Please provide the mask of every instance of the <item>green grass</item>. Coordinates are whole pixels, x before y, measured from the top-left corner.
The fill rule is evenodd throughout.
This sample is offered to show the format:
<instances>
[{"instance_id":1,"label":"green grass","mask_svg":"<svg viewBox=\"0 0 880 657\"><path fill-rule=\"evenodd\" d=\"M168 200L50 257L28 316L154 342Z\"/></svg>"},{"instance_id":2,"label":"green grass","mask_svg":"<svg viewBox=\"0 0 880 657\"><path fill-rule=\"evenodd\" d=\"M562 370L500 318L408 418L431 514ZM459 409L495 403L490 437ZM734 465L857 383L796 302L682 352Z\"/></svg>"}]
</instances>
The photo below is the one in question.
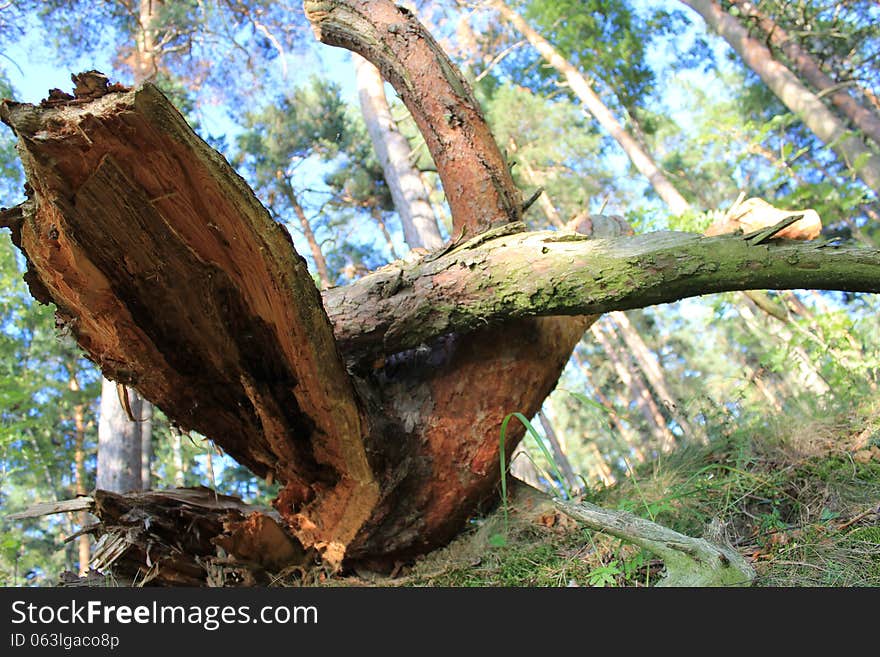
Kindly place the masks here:
<instances>
[{"instance_id":1,"label":"green grass","mask_svg":"<svg viewBox=\"0 0 880 657\"><path fill-rule=\"evenodd\" d=\"M875 512L880 504L880 458L864 456L878 433L876 416L846 410L815 421L787 418L763 427L743 427L705 448L688 448L635 468L630 477L609 488L587 492L588 501L610 508L625 509L692 536L703 536L712 522L739 551L750 558L758 574L755 586L880 586L880 517ZM663 565L647 553L601 533L588 531L555 511L548 501L528 492L520 485L509 485L507 504L495 514L474 520L472 529L447 547L421 559L393 584L429 586L647 586L656 582Z\"/></svg>"}]
</instances>

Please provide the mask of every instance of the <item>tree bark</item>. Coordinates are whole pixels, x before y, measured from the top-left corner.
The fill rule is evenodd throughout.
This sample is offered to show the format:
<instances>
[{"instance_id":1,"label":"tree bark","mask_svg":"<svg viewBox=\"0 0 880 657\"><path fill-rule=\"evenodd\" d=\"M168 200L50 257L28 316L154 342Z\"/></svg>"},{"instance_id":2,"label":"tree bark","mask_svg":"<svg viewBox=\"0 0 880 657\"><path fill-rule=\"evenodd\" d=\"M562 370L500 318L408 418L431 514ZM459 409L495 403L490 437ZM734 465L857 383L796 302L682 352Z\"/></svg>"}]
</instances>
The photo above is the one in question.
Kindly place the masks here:
<instances>
[{"instance_id":1,"label":"tree bark","mask_svg":"<svg viewBox=\"0 0 880 657\"><path fill-rule=\"evenodd\" d=\"M454 218L468 221L470 235L509 221L518 221L521 216L521 199L510 177L507 165L492 136L479 105L468 84L433 38L410 11L399 7L389 0L304 0L304 10L318 40L325 44L343 47L359 54L379 68L383 77L391 83L410 112L424 137L438 170Z\"/></svg>"},{"instance_id":2,"label":"tree bark","mask_svg":"<svg viewBox=\"0 0 880 657\"><path fill-rule=\"evenodd\" d=\"M748 0L731 0L731 4L741 9L746 16L755 20L759 28L764 32L769 42L783 52L799 75L824 96L860 130L877 145L880 146L880 116L858 103L854 97L844 89L839 88L837 83L823 71L814 58L807 52L781 27L769 16L761 11L759 7Z\"/></svg>"},{"instance_id":3,"label":"tree bark","mask_svg":"<svg viewBox=\"0 0 880 657\"><path fill-rule=\"evenodd\" d=\"M764 82L777 97L825 144L830 147L847 166L875 193L880 194L880 157L875 154L855 135L847 131L846 126L819 98L803 85L794 73L774 58L769 48L749 35L747 30L733 17L723 11L720 5L713 0L681 0L701 15L709 26L728 42L744 61Z\"/></svg>"},{"instance_id":4,"label":"tree bark","mask_svg":"<svg viewBox=\"0 0 880 657\"><path fill-rule=\"evenodd\" d=\"M151 455L142 451L145 444L151 442L151 429L145 434L143 425L130 419L120 400L113 382L103 378L99 420L98 443L97 486L115 492L124 492L134 490L145 490L149 489ZM130 62L136 85L155 78L158 71L158 60L155 41L155 12L164 0L138 0L133 56ZM126 389L124 394L128 395L133 410L136 406L140 411L134 415L141 422L148 421L152 425L152 406L142 398L136 390ZM107 468L119 468L119 472L110 472Z\"/></svg>"},{"instance_id":5,"label":"tree bark","mask_svg":"<svg viewBox=\"0 0 880 657\"><path fill-rule=\"evenodd\" d=\"M360 55L353 54L361 109L369 133L400 218L406 243L412 248L438 249L443 243L434 213L427 199L427 193L418 174L414 169L410 161L411 150L405 137L399 132L390 111L384 89L384 82L378 69Z\"/></svg>"},{"instance_id":6,"label":"tree bark","mask_svg":"<svg viewBox=\"0 0 880 657\"><path fill-rule=\"evenodd\" d=\"M495 9L519 31L525 36L530 43L544 58L552 66L564 76L572 91L581 101L586 109L621 146L638 171L647 178L653 188L676 216L689 210L689 204L635 138L631 136L593 90L586 78L560 54L518 14L503 2L499 0L492 0L491 5Z\"/></svg>"},{"instance_id":7,"label":"tree bark","mask_svg":"<svg viewBox=\"0 0 880 657\"><path fill-rule=\"evenodd\" d=\"M703 237L695 234L669 231L603 240L561 231L516 232L499 236L497 230L453 249L441 256L434 255L413 263L394 263L343 288L328 290L323 297L342 350L352 354L388 353L417 346L448 331L463 331L516 317L557 314L596 314L648 306L704 294L731 290L812 288L872 292L880 287L877 249L857 247L833 247L787 241L762 240L762 234Z\"/></svg>"},{"instance_id":8,"label":"tree bark","mask_svg":"<svg viewBox=\"0 0 880 657\"><path fill-rule=\"evenodd\" d=\"M59 320L66 324L106 375L137 389L164 409L174 422L217 439L227 452L262 477L270 473L285 484L277 504L303 541L326 549L330 561L340 556L375 506L378 492L362 441L370 427L339 354L315 285L284 229L275 223L230 166L191 131L182 118L155 88L147 84L135 93L111 93L91 102L41 110L25 105L3 104L0 114L17 127L23 163L32 186L32 213L14 230L16 243L30 256L30 287L39 300L57 300ZM130 474L140 484L140 454ZM26 129L41 130L46 140L32 140ZM39 115L46 121L42 126L29 123Z\"/></svg>"},{"instance_id":9,"label":"tree bark","mask_svg":"<svg viewBox=\"0 0 880 657\"><path fill-rule=\"evenodd\" d=\"M496 327L482 326L471 334L413 343L414 351L395 355L374 384L384 405L409 435L412 462L425 464L402 477L393 512L365 533L374 534L360 549L374 553L383 546L376 539L385 535L385 552L427 549L434 542L444 542L457 533L471 511L486 499L495 499L500 475L498 434L506 414L516 409L531 418L554 386L577 341L594 317L527 318ZM377 66L404 102L419 127L438 170L452 217L452 233L456 242L520 219L522 212L520 195L471 89L433 39L411 13L386 0L341 0L333 2L305 1L305 11L320 41L357 52ZM508 459L526 429L518 425L507 436Z\"/></svg>"}]
</instances>

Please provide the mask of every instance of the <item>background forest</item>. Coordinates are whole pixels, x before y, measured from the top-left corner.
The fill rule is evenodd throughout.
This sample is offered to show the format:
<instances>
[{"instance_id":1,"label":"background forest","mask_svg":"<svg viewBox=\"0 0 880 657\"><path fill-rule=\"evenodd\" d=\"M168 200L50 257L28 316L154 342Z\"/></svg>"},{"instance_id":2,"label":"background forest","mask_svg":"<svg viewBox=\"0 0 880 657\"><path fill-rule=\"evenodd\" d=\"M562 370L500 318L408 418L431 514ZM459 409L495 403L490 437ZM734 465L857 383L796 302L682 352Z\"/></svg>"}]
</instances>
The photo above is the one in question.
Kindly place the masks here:
<instances>
[{"instance_id":1,"label":"background forest","mask_svg":"<svg viewBox=\"0 0 880 657\"><path fill-rule=\"evenodd\" d=\"M558 0L463 2L444 0L410 5L471 81L524 197L544 190L525 217L531 229L560 228L600 215L620 215L638 232L667 229L703 231L744 193L783 209L814 209L823 220L823 237L880 246L880 6L871 0L704 1ZM764 564L765 583L880 584L880 536L872 510L880 499L880 331L877 296L827 292L755 292L707 296L639 311L608 313L586 333L511 464L514 475L563 497L576 489L698 535L712 518L726 525L732 541ZM343 284L406 254L413 243L373 145L368 77L349 54L317 43L297 1L191 0L13 0L0 6L0 96L37 103L51 87L67 88L70 73L94 68L127 85L150 79L170 97L204 139L223 153L292 236L320 287ZM0 253L0 585L49 585L65 570L80 571L89 537L63 542L91 520L78 514L11 522L6 516L36 502L70 499L97 486L101 374L54 324L53 310L32 300L22 279L24 261L2 230ZM613 542L588 541L589 557L578 549L585 537L560 534L523 529L520 543L491 536L478 574L435 565L422 582L452 584L640 584L653 576L650 558ZM198 435L180 435L156 408L140 436L143 488L204 485L253 502L266 502L275 492ZM700 15L713 9L767 47L842 128L829 138L810 119L819 111L774 93L756 69ZM406 142L406 158L424 192L422 215L439 227L430 249L452 237L440 181L412 119L388 87L391 118ZM0 200L5 207L21 202L23 179L9 129L0 130Z\"/></svg>"}]
</instances>

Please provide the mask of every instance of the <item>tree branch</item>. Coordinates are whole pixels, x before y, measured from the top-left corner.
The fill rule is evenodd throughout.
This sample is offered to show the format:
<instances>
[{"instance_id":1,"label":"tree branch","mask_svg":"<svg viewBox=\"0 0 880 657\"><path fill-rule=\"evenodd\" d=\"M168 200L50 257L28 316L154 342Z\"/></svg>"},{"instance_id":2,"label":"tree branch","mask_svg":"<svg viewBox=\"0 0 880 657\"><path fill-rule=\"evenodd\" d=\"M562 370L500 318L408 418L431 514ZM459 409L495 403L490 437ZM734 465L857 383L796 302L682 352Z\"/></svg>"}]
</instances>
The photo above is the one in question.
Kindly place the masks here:
<instances>
[{"instance_id":1,"label":"tree branch","mask_svg":"<svg viewBox=\"0 0 880 657\"><path fill-rule=\"evenodd\" d=\"M485 242L473 241L433 259L429 256L414 264L394 263L346 287L325 291L324 301L342 351L354 358L412 348L448 332L464 332L489 324L529 316L597 314L643 307L716 292L756 289L826 289L880 293L880 250L809 242L771 241L755 244L755 235L730 235L711 237L673 231L610 239L592 239L562 230L505 235Z\"/></svg>"},{"instance_id":2,"label":"tree branch","mask_svg":"<svg viewBox=\"0 0 880 657\"><path fill-rule=\"evenodd\" d=\"M502 223L519 220L521 202L507 165L496 144L478 103L468 84L430 34L411 12L387 0L304 0L305 12L319 41L356 52L375 65L395 89L415 120L437 165L453 218L454 232L459 233L466 227L470 236Z\"/></svg>"},{"instance_id":3,"label":"tree branch","mask_svg":"<svg viewBox=\"0 0 880 657\"><path fill-rule=\"evenodd\" d=\"M574 503L561 500L553 500L557 509L593 529L604 532L633 543L661 557L666 564L666 573L658 585L669 587L724 586L749 586L755 578L756 573L749 563L734 549L724 544L691 537L625 511L608 510L586 502Z\"/></svg>"}]
</instances>

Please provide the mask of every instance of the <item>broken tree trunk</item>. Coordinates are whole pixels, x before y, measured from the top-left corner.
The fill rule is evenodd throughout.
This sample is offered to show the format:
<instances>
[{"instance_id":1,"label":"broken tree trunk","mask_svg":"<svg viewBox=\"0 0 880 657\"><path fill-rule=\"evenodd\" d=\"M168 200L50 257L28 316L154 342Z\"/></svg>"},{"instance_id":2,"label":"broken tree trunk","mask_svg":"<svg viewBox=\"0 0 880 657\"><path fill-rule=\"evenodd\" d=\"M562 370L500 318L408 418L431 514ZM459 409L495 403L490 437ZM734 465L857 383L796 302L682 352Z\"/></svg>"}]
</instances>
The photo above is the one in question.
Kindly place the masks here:
<instances>
[{"instance_id":1,"label":"broken tree trunk","mask_svg":"<svg viewBox=\"0 0 880 657\"><path fill-rule=\"evenodd\" d=\"M692 294L755 286L809 286L872 291L880 288L877 250L766 243L761 235L706 238L680 232L592 241L572 232L521 233L521 225L506 226L415 263L395 265L324 295L331 323L312 280L282 227L274 223L241 179L199 138L154 86L36 107L6 102L1 115L15 129L30 185L30 200L2 217L28 259L27 279L36 298L58 305L58 317L105 374L136 388L182 427L200 431L257 474L286 484L275 505L302 543L324 550L325 558L392 556L430 549L453 536L482 500L493 497L499 476L498 429L508 412L536 413L591 318L532 318L537 314L600 312L655 303ZM362 371L369 354L386 356L384 367ZM339 351L361 374L353 381ZM519 438L508 436L511 451Z\"/></svg>"},{"instance_id":2,"label":"broken tree trunk","mask_svg":"<svg viewBox=\"0 0 880 657\"><path fill-rule=\"evenodd\" d=\"M507 322L501 326L481 325L471 333L412 343L415 350L396 356L372 381L385 411L409 436L401 463L409 463L393 497L387 499L394 509L366 534L376 535L360 549L373 554L383 546L389 551L426 550L435 542L445 542L459 531L467 517L484 499L496 499L500 476L499 431L506 414L515 410L532 417L554 386L577 341L595 317L550 317ZM522 211L520 194L469 85L413 14L387 0L306 0L304 8L319 41L353 50L377 66L408 108L421 131L440 175L453 220L452 234L459 241L520 219ZM526 429L518 425L507 437L508 458Z\"/></svg>"},{"instance_id":3,"label":"broken tree trunk","mask_svg":"<svg viewBox=\"0 0 880 657\"><path fill-rule=\"evenodd\" d=\"M80 344L108 377L133 387L160 406L181 427L195 429L217 441L225 451L259 475L285 482L278 504L304 543L339 550L350 541L373 509L378 493L362 442L369 426L341 360L317 289L284 229L273 221L241 178L195 134L155 86L145 85L134 92L110 94L84 103L80 98L47 109L4 102L1 117L14 128L31 190L22 221L13 227L13 240L27 255L30 290L40 301L56 303L59 323L68 326Z\"/></svg>"},{"instance_id":4,"label":"broken tree trunk","mask_svg":"<svg viewBox=\"0 0 880 657\"><path fill-rule=\"evenodd\" d=\"M98 490L91 496L84 496L62 502L35 505L23 512L10 515L9 519L22 519L69 512L92 513L100 518L100 522L86 527L70 537L65 542L94 533L97 539L94 558L80 567L91 566L80 575L96 571L113 574L116 584L144 586L249 586L270 583L271 576L296 568L302 573L315 562L315 550L303 550L300 544L284 527L285 523L276 511L247 505L237 497L222 495L204 487L123 493ZM61 577L68 584L78 584L77 578Z\"/></svg>"},{"instance_id":5,"label":"broken tree trunk","mask_svg":"<svg viewBox=\"0 0 880 657\"><path fill-rule=\"evenodd\" d=\"M284 483L275 505L286 526L306 548L316 548L333 566L346 559L389 560L431 549L453 537L483 500L497 499L500 424L510 411L533 416L552 387L595 312L653 304L687 295L753 286L804 285L875 291L880 287L878 251L769 244L774 232L706 239L680 232L591 242L578 233L522 233L520 196L467 85L412 14L386 1L306 2L306 11L323 40L356 49L381 67L422 127L451 202L455 243L414 263L394 265L323 297L331 317L292 243L222 157L200 140L163 96L150 84L133 91L104 87L74 98L55 91L42 107L4 102L0 115L15 130L30 186L28 202L0 216L28 260L27 282L37 299L57 303L59 318L106 375L137 388L179 425L200 431L257 474ZM506 447L512 451L523 433L507 434Z\"/></svg>"}]
</instances>

